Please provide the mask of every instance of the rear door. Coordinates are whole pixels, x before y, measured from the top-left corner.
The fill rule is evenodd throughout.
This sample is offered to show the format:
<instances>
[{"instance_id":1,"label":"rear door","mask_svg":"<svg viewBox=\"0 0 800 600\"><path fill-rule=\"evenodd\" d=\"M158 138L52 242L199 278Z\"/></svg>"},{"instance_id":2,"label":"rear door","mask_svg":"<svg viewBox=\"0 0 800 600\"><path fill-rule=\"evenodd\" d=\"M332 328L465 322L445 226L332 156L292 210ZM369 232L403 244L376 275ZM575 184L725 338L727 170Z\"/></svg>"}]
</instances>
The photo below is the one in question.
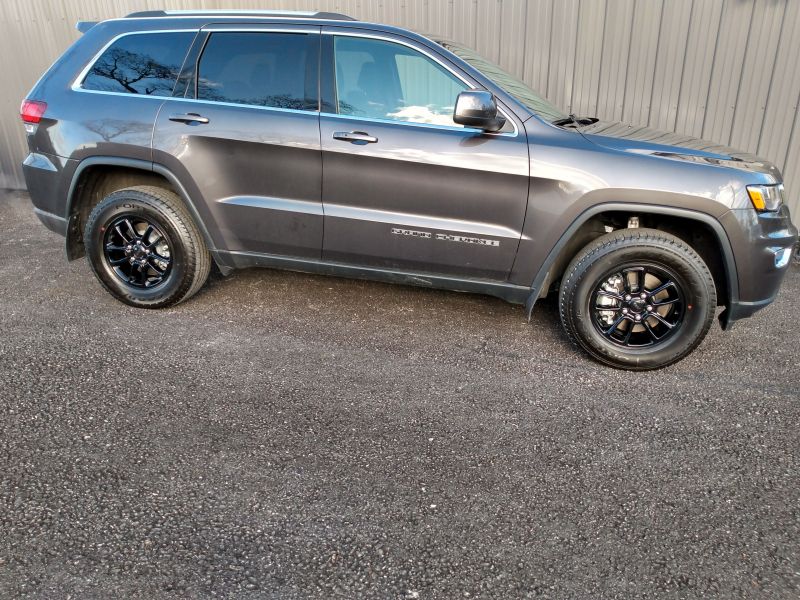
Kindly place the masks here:
<instances>
[{"instance_id":1,"label":"rear door","mask_svg":"<svg viewBox=\"0 0 800 600\"><path fill-rule=\"evenodd\" d=\"M516 255L527 205L529 165L527 141L520 122L507 110L508 126L500 133L490 134L456 125L451 118L458 93L474 87L469 78L429 49L406 37L354 29L327 27L323 29L323 109L320 124L324 166L323 185L325 224L323 258L330 261L500 281L506 281Z\"/></svg>"},{"instance_id":2,"label":"rear door","mask_svg":"<svg viewBox=\"0 0 800 600\"><path fill-rule=\"evenodd\" d=\"M218 248L234 252L320 258L323 221L321 199L322 166L319 139L319 111L318 82L320 31L318 27L283 25L255 26L220 25L203 28L196 53L197 61L180 98L168 99L158 114L153 141L153 159L195 186L193 192L204 200L202 209Z\"/></svg>"}]
</instances>

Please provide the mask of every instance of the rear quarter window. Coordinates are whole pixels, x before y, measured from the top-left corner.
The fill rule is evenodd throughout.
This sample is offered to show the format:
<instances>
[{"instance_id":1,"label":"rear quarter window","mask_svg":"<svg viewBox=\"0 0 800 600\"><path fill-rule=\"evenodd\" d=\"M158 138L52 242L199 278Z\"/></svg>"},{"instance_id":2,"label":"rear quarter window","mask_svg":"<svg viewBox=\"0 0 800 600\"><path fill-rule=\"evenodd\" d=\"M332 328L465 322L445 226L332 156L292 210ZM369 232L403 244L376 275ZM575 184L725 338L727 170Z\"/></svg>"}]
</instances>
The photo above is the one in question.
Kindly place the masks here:
<instances>
[{"instance_id":1,"label":"rear quarter window","mask_svg":"<svg viewBox=\"0 0 800 600\"><path fill-rule=\"evenodd\" d=\"M195 32L160 32L153 33L129 34L112 43L94 63L82 82L81 87L86 90L170 97L188 49L196 34Z\"/></svg>"}]
</instances>

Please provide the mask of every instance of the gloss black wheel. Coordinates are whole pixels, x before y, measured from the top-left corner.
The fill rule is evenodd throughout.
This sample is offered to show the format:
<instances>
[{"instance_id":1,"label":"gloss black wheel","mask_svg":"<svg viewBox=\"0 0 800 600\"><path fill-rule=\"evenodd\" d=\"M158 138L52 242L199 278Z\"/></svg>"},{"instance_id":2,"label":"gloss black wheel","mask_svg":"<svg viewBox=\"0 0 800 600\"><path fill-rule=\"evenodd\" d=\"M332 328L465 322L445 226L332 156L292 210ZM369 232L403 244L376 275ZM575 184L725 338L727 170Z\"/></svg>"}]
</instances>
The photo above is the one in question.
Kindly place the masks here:
<instances>
[{"instance_id":1,"label":"gloss black wheel","mask_svg":"<svg viewBox=\"0 0 800 600\"><path fill-rule=\"evenodd\" d=\"M179 197L171 191L151 186L137 186L112 193L91 210L85 227L84 241L88 258L97 278L109 292L122 302L142 308L158 308L173 305L190 297L200 289L206 280L210 269L210 256L202 236Z\"/></svg>"},{"instance_id":2,"label":"gloss black wheel","mask_svg":"<svg viewBox=\"0 0 800 600\"><path fill-rule=\"evenodd\" d=\"M169 239L159 226L147 218L131 214L116 217L105 229L105 236L103 242L104 256L108 265L125 284L137 288L153 288L164 283L169 276L172 262Z\"/></svg>"},{"instance_id":3,"label":"gloss black wheel","mask_svg":"<svg viewBox=\"0 0 800 600\"><path fill-rule=\"evenodd\" d=\"M701 343L712 323L716 307L716 291L713 278L707 266L696 252L679 238L658 230L636 229L617 231L598 238L579 253L567 268L562 279L559 306L562 323L570 339L595 358L608 365L634 370L645 370L663 367L682 359Z\"/></svg>"},{"instance_id":4,"label":"gloss black wheel","mask_svg":"<svg viewBox=\"0 0 800 600\"><path fill-rule=\"evenodd\" d=\"M685 303L682 283L677 275L661 267L653 265L632 264L622 266L604 274L596 284L593 299L593 323L598 330L607 340L624 347L646 347L666 342L672 336L679 334L685 312Z\"/></svg>"}]
</instances>

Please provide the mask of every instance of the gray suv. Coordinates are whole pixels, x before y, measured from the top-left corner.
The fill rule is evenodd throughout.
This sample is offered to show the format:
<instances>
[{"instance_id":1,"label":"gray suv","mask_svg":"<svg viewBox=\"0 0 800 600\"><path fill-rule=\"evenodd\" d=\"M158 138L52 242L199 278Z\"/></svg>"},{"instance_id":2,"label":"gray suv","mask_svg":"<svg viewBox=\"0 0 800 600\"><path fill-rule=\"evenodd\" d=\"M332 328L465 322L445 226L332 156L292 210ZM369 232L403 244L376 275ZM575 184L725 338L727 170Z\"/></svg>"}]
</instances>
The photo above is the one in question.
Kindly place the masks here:
<instances>
[{"instance_id":1,"label":"gray suv","mask_svg":"<svg viewBox=\"0 0 800 600\"><path fill-rule=\"evenodd\" d=\"M458 43L329 13L151 11L98 23L79 22L83 34L34 86L21 108L30 150L23 167L35 212L48 228L65 236L68 260L86 255L100 283L120 301L142 308L164 308L189 298L203 286L213 263L224 275L237 268L264 266L489 294L525 306L529 316L537 300L557 293L561 319L569 338L595 358L611 366L642 370L662 367L680 360L699 344L711 326L718 305L723 329L769 304L777 294L798 235L783 201L782 175L771 163L732 149L680 135L565 114L519 80Z\"/></svg>"}]
</instances>

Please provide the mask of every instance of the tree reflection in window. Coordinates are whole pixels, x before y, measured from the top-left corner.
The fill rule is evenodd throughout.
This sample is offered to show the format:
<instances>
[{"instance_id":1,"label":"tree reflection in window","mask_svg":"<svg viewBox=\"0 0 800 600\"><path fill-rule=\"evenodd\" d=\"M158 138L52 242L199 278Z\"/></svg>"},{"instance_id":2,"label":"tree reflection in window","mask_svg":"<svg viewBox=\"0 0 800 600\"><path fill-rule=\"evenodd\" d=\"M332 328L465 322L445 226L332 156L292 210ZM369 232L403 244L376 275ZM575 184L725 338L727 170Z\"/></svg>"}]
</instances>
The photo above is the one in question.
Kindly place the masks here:
<instances>
[{"instance_id":1,"label":"tree reflection in window","mask_svg":"<svg viewBox=\"0 0 800 600\"><path fill-rule=\"evenodd\" d=\"M186 52L194 34L190 32L184 33L161 33L129 35L119 39L95 62L82 84L84 89L156 96L170 96L178 76Z\"/></svg>"},{"instance_id":2,"label":"tree reflection in window","mask_svg":"<svg viewBox=\"0 0 800 600\"><path fill-rule=\"evenodd\" d=\"M318 39L309 35L295 33L215 32L210 36L199 62L197 94L197 99L246 105L301 110L317 110L317 81L315 73L309 73L308 58L318 56Z\"/></svg>"}]
</instances>

